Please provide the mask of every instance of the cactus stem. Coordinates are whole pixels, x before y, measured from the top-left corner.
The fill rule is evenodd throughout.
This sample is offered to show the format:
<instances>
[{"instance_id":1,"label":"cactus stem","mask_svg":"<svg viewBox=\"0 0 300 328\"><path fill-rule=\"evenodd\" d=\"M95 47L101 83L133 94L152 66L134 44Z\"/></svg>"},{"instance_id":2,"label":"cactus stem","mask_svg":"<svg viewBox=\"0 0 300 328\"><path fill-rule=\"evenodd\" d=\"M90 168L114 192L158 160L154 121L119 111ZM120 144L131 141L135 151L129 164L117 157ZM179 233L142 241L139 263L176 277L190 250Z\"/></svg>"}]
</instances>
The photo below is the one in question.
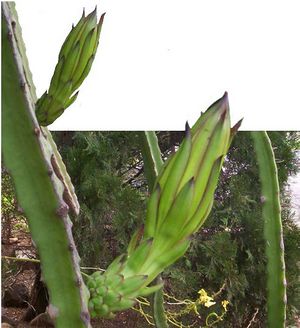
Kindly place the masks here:
<instances>
[{"instance_id":1,"label":"cactus stem","mask_svg":"<svg viewBox=\"0 0 300 328\"><path fill-rule=\"evenodd\" d=\"M268 299L267 303L268 313L268 322L270 327L281 328L285 326L286 314L286 288L284 254L284 248L282 228L278 176L274 152L273 153L272 145L267 133L263 131L254 131L252 135L258 163L261 186L261 191L262 195L260 199L262 206L262 215L264 219L264 234L266 242L267 270L267 283Z\"/></svg>"}]
</instances>

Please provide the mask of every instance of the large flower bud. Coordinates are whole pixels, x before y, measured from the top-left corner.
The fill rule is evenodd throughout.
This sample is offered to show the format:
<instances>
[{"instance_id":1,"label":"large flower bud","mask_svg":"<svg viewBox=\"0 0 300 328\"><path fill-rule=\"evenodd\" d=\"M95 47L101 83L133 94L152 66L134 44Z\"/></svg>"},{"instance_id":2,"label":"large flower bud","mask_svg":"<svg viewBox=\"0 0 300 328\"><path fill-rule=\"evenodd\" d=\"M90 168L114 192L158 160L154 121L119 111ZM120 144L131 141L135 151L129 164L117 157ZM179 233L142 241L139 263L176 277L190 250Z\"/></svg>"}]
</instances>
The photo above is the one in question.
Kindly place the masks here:
<instances>
[{"instance_id":1,"label":"large flower bud","mask_svg":"<svg viewBox=\"0 0 300 328\"><path fill-rule=\"evenodd\" d=\"M231 142L233 136L239 126L240 122L231 129L227 93L223 97L213 104L199 119L191 130L187 124L185 138L178 150L164 165L162 171L158 177L152 194L148 203L146 220L144 230L140 229L131 239L128 249L128 253L121 261L117 258L103 275L96 273L91 278L88 284L91 294L89 305L92 315L106 315L111 316L114 311L124 310L126 306L130 307L136 297L149 294L161 286L146 287L156 278L156 276L185 253L190 243L189 237L201 227L210 212L213 203L215 190L223 161Z\"/></svg>"},{"instance_id":2,"label":"large flower bud","mask_svg":"<svg viewBox=\"0 0 300 328\"><path fill-rule=\"evenodd\" d=\"M230 123L229 106L226 92L223 97L217 101L203 114L191 129L186 124L186 135L179 149L165 164L162 171L157 179L154 191L149 200L146 219L144 238L153 238L153 244L149 255L139 271L148 275L149 280L154 279L156 275L183 255L189 246L189 237L201 227L209 214L213 203L215 190L223 161L230 145L233 135L239 127L240 122L231 130Z\"/></svg>"},{"instance_id":3,"label":"large flower bud","mask_svg":"<svg viewBox=\"0 0 300 328\"><path fill-rule=\"evenodd\" d=\"M64 111L68 107L77 99L78 91L74 94L88 74L91 68L96 52L98 46L101 29L104 17L104 13L101 17L97 25L97 16L96 9L86 17L84 12L76 26L72 26L72 30L67 37L60 51L58 61L49 88L36 103L36 116L41 126L46 126L54 122Z\"/></svg>"}]
</instances>

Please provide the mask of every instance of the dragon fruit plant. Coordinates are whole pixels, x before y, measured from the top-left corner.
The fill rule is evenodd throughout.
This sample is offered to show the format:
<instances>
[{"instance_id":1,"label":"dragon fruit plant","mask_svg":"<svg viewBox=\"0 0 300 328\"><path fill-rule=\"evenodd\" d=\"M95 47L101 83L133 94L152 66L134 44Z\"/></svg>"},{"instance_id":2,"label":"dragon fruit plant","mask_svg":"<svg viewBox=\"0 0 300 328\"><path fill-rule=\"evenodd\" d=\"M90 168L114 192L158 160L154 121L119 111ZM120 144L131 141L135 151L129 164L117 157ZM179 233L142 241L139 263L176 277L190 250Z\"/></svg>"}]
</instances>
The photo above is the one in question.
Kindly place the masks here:
<instances>
[{"instance_id":1,"label":"dragon fruit plant","mask_svg":"<svg viewBox=\"0 0 300 328\"><path fill-rule=\"evenodd\" d=\"M70 214L78 216L79 206L71 180L50 133L46 126L55 121L76 99L79 87L90 71L97 50L104 14L97 23L96 10L88 15L83 14L77 25L73 26L61 49L49 89L37 100L29 68L14 2L2 2L2 146L4 163L14 180L18 201L28 220L32 236L40 256L43 279L48 287L50 298L48 312L57 327L90 327L90 317L113 317L115 312L127 309L134 305L138 297L157 293L163 285L155 280L162 271L184 255L190 244L190 236L200 229L211 211L215 191L223 162L232 140L241 122L231 128L227 92L206 111L191 128L186 124L185 138L177 151L163 164L154 132L144 132L143 137L143 150L145 169L151 191L144 226L133 235L125 254L120 255L110 264L105 272L95 272L83 281L79 266L79 258L72 236ZM282 233L276 185L276 169L266 134L254 137L261 169L262 191L265 195L264 208L266 239L272 242L267 248L270 297L269 304L269 321L272 327L284 327L285 297ZM155 325L165 327L163 320L158 320ZM277 277L275 286L271 282L271 277Z\"/></svg>"}]
</instances>

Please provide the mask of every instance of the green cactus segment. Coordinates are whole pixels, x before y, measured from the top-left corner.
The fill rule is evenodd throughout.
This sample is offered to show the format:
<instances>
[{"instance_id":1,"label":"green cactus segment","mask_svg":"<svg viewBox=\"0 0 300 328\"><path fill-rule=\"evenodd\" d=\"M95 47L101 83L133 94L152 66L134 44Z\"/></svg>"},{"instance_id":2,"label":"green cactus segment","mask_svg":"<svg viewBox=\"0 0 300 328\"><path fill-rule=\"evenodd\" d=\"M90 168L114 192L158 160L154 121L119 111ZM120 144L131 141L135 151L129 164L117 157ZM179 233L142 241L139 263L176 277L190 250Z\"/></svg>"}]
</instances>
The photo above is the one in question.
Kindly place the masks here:
<instances>
[{"instance_id":1,"label":"green cactus segment","mask_svg":"<svg viewBox=\"0 0 300 328\"><path fill-rule=\"evenodd\" d=\"M52 146L37 123L34 113L34 91L33 86L30 82L30 74L26 63L25 50L21 37L16 13L14 9L14 4L10 2L3 2L2 7L2 147L4 163L13 178L19 203L28 219L33 240L37 246L41 262L43 278L48 287L50 298L49 314L54 320L57 327L89 327L89 315L85 301L86 295L80 272L78 255L76 250L71 232L71 222L68 216L68 207L63 198L64 186L56 174L51 161L51 156L54 156Z\"/></svg>"},{"instance_id":2,"label":"green cactus segment","mask_svg":"<svg viewBox=\"0 0 300 328\"><path fill-rule=\"evenodd\" d=\"M152 310L154 322L156 327L159 328L167 328L169 327L165 313L164 306L163 307L164 302L163 293L163 289L161 288L152 295L152 300L151 304L153 309ZM163 282L160 276L159 277L155 279L155 283Z\"/></svg>"},{"instance_id":3,"label":"green cactus segment","mask_svg":"<svg viewBox=\"0 0 300 328\"><path fill-rule=\"evenodd\" d=\"M157 137L154 131L146 131L141 133L141 139L142 141L141 146L144 164L144 169L148 184L149 191L152 192L156 179L163 165L163 161L162 161L160 149L158 143Z\"/></svg>"},{"instance_id":4,"label":"green cactus segment","mask_svg":"<svg viewBox=\"0 0 300 328\"><path fill-rule=\"evenodd\" d=\"M163 163L157 137L154 131L141 132L142 136L142 142L141 146L144 163L144 169L150 191L153 192L153 188L158 175L162 169ZM165 313L164 309L163 290L163 286L152 295L151 300L151 310L156 327L161 328L168 327ZM158 285L162 284L162 280L159 274L152 283L154 288ZM145 232L144 238L152 234L152 232L146 231ZM154 200L157 199L158 193L154 198ZM156 207L151 207L155 209L156 211ZM148 215L149 218L149 212Z\"/></svg>"},{"instance_id":5,"label":"green cactus segment","mask_svg":"<svg viewBox=\"0 0 300 328\"><path fill-rule=\"evenodd\" d=\"M91 277L88 283L91 294L89 305L93 315L102 315L102 310L110 316L116 310L124 309L118 302L127 300L128 304L136 297L145 295L160 289L160 285L148 286L163 270L184 255L190 244L190 236L200 228L209 214L213 203L214 194L223 161L232 139L241 122L230 129L229 106L226 92L223 97L212 105L200 118L192 129L186 126L186 136L178 151L159 169L160 159L156 164L154 150L158 158L159 150L156 139L156 146L151 147L150 133L146 133L146 142L144 146L147 151L144 162L152 161L148 167L152 168L150 174L152 182L156 172L160 172L154 184L153 190L149 199L143 237L140 237L142 230L134 234L128 248L128 253L115 261L109 266L105 274L97 273ZM159 307L159 292L155 302L158 323L161 321L163 327L164 318L158 313L162 310L162 302ZM101 276L101 288L97 291L95 280L97 276ZM106 301L104 295L111 295L115 296ZM102 283L105 278L107 283ZM131 288L126 288L128 283Z\"/></svg>"},{"instance_id":6,"label":"green cactus segment","mask_svg":"<svg viewBox=\"0 0 300 328\"><path fill-rule=\"evenodd\" d=\"M284 250L281 217L281 211L279 195L279 188L276 163L271 143L269 138L266 132L252 132L257 159L259 167L262 194L261 198L262 204L262 213L264 220L264 232L266 243L267 269L267 280L268 298L267 302L268 312L268 327L281 328L285 327L286 309L286 284L285 273Z\"/></svg>"},{"instance_id":7,"label":"green cactus segment","mask_svg":"<svg viewBox=\"0 0 300 328\"><path fill-rule=\"evenodd\" d=\"M76 100L78 93L76 91L80 86L88 74L93 63L99 42L99 39L104 17L104 13L97 24L97 16L96 9L87 16L85 16L85 11L76 26L73 26L63 45L59 54L58 62L53 75L48 92L46 91L36 103L36 116L41 126L46 126L54 122L64 111L68 107Z\"/></svg>"}]
</instances>

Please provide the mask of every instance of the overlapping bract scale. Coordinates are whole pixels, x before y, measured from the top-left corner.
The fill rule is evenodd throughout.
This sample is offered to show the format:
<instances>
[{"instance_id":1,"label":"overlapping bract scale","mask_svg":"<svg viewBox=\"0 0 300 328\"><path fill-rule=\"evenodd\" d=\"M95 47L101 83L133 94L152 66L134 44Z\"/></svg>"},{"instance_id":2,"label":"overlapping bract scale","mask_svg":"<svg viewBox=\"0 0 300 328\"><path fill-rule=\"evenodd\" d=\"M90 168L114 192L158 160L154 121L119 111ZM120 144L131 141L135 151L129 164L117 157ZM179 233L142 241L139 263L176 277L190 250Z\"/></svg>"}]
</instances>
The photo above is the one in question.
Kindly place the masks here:
<instances>
[{"instance_id":1,"label":"overlapping bract scale","mask_svg":"<svg viewBox=\"0 0 300 328\"><path fill-rule=\"evenodd\" d=\"M72 26L72 29L64 42L60 51L58 61L49 88L36 103L36 115L40 125L46 126L54 122L64 111L68 107L75 101L78 95L78 89L90 71L98 47L100 34L104 17L104 13L97 24L97 14L95 10L86 16L84 12L76 26Z\"/></svg>"},{"instance_id":2,"label":"overlapping bract scale","mask_svg":"<svg viewBox=\"0 0 300 328\"><path fill-rule=\"evenodd\" d=\"M93 314L102 316L105 311L110 317L115 310L124 310L126 305L133 306L134 298L151 293L161 286L147 287L155 278L159 274L167 267L183 256L190 244L190 236L200 228L209 214L213 203L215 190L223 162L233 137L240 125L241 121L231 128L227 92L223 97L217 101L203 114L191 129L186 125L186 135L179 149L164 165L158 177L148 203L146 219L144 229L140 229L133 236L128 248L128 254L115 260L101 277L101 287L99 291L93 286L91 292L90 307Z\"/></svg>"}]
</instances>

